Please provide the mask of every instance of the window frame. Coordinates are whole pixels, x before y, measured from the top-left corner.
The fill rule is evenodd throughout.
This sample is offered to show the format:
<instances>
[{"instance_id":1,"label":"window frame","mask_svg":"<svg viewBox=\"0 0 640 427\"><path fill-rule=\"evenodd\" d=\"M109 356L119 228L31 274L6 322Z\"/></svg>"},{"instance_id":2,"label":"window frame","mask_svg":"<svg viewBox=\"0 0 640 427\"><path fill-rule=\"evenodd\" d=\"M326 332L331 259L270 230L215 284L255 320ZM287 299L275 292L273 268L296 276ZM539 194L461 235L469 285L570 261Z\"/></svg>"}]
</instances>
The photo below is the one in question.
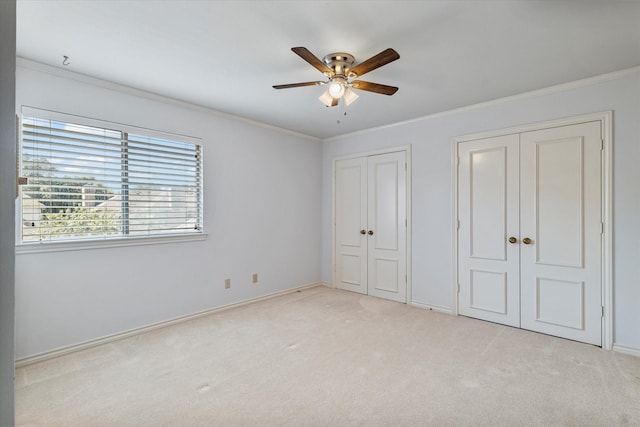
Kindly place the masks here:
<instances>
[{"instance_id":1,"label":"window frame","mask_svg":"<svg viewBox=\"0 0 640 427\"><path fill-rule=\"evenodd\" d=\"M109 248L127 246L149 245L203 240L207 238L204 223L205 210L204 205L204 149L201 138L125 124L64 113L33 107L23 106L18 117L19 121L16 134L16 167L18 172L22 172L22 117L24 116L47 120L51 120L118 131L122 133L130 133L144 136L194 144L199 146L201 171L200 180L201 227L198 232L157 234L148 236L140 235L129 236L123 235L109 237L101 236L91 238L52 240L22 241L22 191L17 189L15 230L16 236L16 254Z\"/></svg>"}]
</instances>

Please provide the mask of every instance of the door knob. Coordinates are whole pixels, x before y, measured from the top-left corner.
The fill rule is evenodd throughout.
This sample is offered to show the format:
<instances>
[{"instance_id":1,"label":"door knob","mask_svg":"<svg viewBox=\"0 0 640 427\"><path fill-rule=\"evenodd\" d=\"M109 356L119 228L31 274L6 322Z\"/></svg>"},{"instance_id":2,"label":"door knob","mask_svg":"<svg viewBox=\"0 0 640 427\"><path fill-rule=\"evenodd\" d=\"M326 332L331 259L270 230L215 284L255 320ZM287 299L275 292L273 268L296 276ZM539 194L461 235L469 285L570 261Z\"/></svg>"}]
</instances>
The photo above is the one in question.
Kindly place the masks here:
<instances>
[{"instance_id":1,"label":"door knob","mask_svg":"<svg viewBox=\"0 0 640 427\"><path fill-rule=\"evenodd\" d=\"M525 244L528 245L532 243L532 240L530 238L526 237L521 241Z\"/></svg>"},{"instance_id":2,"label":"door knob","mask_svg":"<svg viewBox=\"0 0 640 427\"><path fill-rule=\"evenodd\" d=\"M513 244L517 243L517 238L513 237L509 237L508 240L509 242Z\"/></svg>"},{"instance_id":3,"label":"door knob","mask_svg":"<svg viewBox=\"0 0 640 427\"><path fill-rule=\"evenodd\" d=\"M375 233L371 230L369 230L368 233L369 235L373 235Z\"/></svg>"},{"instance_id":4,"label":"door knob","mask_svg":"<svg viewBox=\"0 0 640 427\"><path fill-rule=\"evenodd\" d=\"M360 229L360 234L365 235L366 234L366 230L362 229L361 231Z\"/></svg>"}]
</instances>

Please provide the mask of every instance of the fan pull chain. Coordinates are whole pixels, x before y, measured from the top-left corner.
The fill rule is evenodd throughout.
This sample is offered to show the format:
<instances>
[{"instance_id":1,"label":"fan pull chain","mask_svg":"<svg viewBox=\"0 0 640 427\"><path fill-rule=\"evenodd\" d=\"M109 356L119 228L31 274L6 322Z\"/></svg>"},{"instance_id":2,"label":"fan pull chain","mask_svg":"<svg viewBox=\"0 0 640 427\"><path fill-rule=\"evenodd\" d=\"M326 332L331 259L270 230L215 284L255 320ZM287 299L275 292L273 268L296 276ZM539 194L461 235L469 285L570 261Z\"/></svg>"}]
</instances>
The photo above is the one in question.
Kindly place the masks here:
<instances>
[{"instance_id":1,"label":"fan pull chain","mask_svg":"<svg viewBox=\"0 0 640 427\"><path fill-rule=\"evenodd\" d=\"M340 116L340 112L342 112L343 110L342 116L346 117L347 115L347 111L343 109L345 109L346 108L344 104L344 99L339 105L339 107L340 111L338 117L339 117L336 121L337 124L341 124Z\"/></svg>"}]
</instances>

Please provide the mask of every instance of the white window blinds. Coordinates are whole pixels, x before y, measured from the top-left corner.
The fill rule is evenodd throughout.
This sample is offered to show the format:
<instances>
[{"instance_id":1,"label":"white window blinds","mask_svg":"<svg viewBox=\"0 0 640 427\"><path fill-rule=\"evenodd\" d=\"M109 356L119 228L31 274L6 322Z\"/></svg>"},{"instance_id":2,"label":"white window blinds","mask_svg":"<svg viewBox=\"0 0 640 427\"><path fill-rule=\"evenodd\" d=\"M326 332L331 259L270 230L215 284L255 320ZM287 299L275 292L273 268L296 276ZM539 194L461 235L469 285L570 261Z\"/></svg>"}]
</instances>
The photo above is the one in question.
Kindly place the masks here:
<instances>
[{"instance_id":1,"label":"white window blinds","mask_svg":"<svg viewBox=\"0 0 640 427\"><path fill-rule=\"evenodd\" d=\"M123 131L23 116L21 153L22 175L28 178L27 184L22 186L22 242L154 236L171 234L202 233L202 148L196 144L152 137Z\"/></svg>"}]
</instances>

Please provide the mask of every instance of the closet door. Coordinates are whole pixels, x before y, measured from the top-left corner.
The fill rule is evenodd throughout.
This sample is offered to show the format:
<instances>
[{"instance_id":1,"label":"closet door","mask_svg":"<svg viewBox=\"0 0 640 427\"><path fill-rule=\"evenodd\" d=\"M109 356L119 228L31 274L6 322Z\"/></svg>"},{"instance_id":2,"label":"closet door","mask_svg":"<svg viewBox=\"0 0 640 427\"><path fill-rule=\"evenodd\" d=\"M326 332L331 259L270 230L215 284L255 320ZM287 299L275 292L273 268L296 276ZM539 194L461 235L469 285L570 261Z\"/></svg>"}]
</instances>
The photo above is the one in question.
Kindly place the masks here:
<instances>
[{"instance_id":1,"label":"closet door","mask_svg":"<svg viewBox=\"0 0 640 427\"><path fill-rule=\"evenodd\" d=\"M368 238L367 231L367 157L352 159L340 160L336 162L334 202L335 216L335 286L341 289L367 294L367 259L368 253L367 242Z\"/></svg>"},{"instance_id":2,"label":"closet door","mask_svg":"<svg viewBox=\"0 0 640 427\"><path fill-rule=\"evenodd\" d=\"M601 282L602 278L601 237L602 233L601 178L601 136L600 121L529 132L521 134L521 274L521 324L522 328L589 343L601 345Z\"/></svg>"},{"instance_id":3,"label":"closet door","mask_svg":"<svg viewBox=\"0 0 640 427\"><path fill-rule=\"evenodd\" d=\"M335 216L335 286L338 288L406 303L407 295L407 195L406 151L390 153L336 161L334 202Z\"/></svg>"},{"instance_id":4,"label":"closet door","mask_svg":"<svg viewBox=\"0 0 640 427\"><path fill-rule=\"evenodd\" d=\"M406 219L406 155L404 151L368 157L368 213L367 217L368 231L368 294L401 302L406 302L407 275L406 268L406 232L407 228Z\"/></svg>"},{"instance_id":5,"label":"closet door","mask_svg":"<svg viewBox=\"0 0 640 427\"><path fill-rule=\"evenodd\" d=\"M459 221L458 244L459 314L513 326L520 326L519 251L519 136L516 134L466 142L459 145L459 180L458 199Z\"/></svg>"},{"instance_id":6,"label":"closet door","mask_svg":"<svg viewBox=\"0 0 640 427\"><path fill-rule=\"evenodd\" d=\"M602 345L601 319L602 315L602 151L601 124L597 121L459 143L458 207L459 223L458 240L459 314L597 345Z\"/></svg>"}]
</instances>

